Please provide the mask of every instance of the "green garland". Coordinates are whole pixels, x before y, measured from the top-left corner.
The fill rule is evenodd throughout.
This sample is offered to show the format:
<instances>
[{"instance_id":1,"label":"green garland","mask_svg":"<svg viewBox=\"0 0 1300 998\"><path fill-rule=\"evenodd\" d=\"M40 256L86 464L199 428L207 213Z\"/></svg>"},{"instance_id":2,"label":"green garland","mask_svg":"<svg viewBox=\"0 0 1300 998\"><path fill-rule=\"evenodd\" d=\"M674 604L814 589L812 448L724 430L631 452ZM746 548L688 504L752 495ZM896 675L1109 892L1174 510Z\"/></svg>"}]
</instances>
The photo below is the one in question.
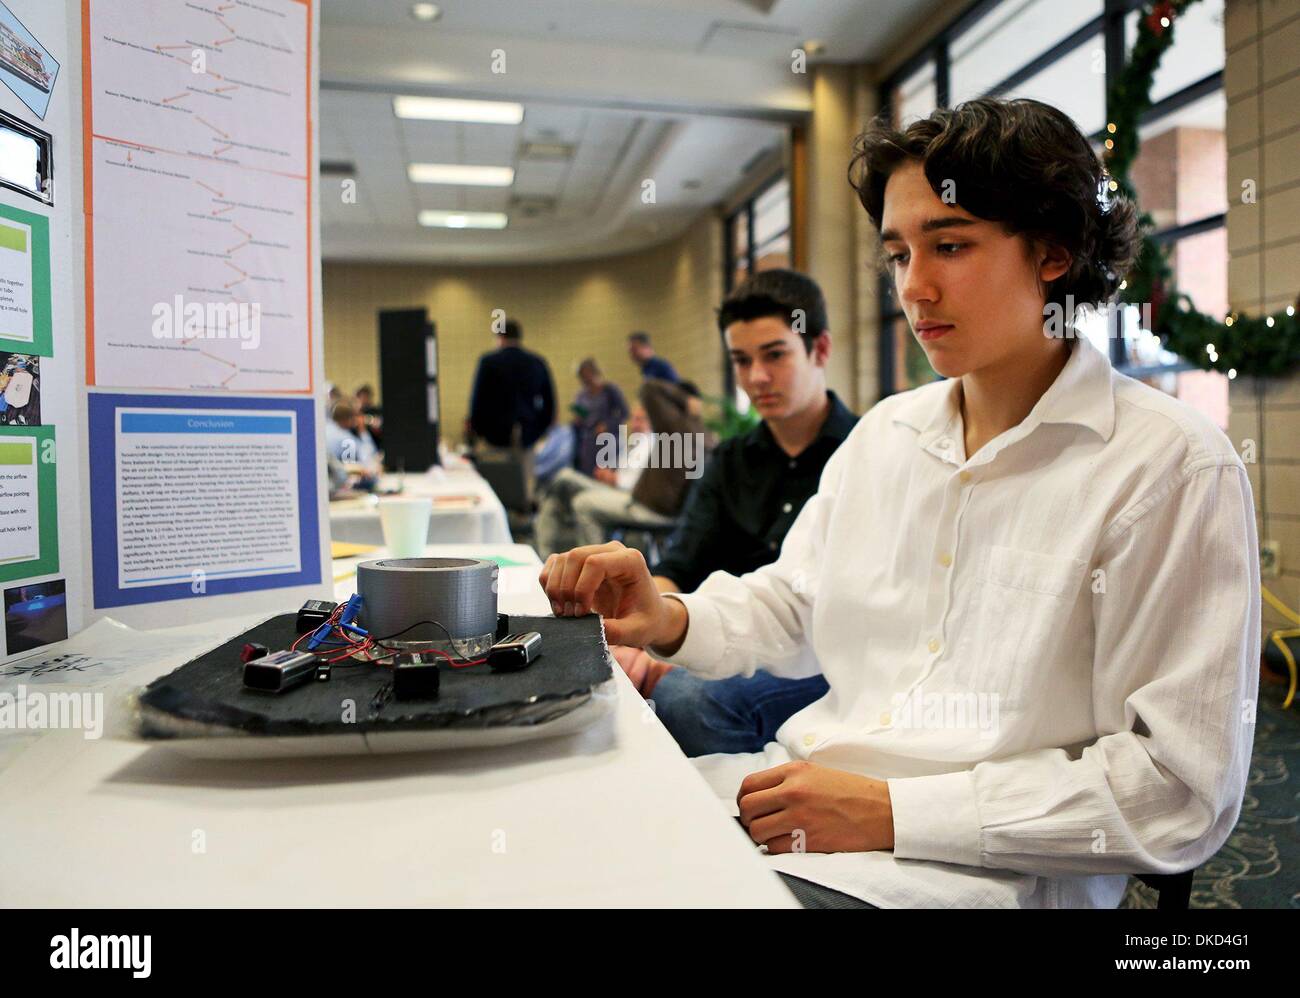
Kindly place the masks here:
<instances>
[{"instance_id":1,"label":"green garland","mask_svg":"<svg viewBox=\"0 0 1300 998\"><path fill-rule=\"evenodd\" d=\"M1155 221L1144 211L1139 218L1143 236L1139 256L1120 295L1127 304L1151 303L1154 331L1162 338L1165 348L1206 370L1266 377L1282 377L1300 367L1300 320L1293 306L1267 317L1251 317L1235 312L1221 319L1198 312L1187 295L1177 291L1165 251L1151 236ZM1139 150L1138 126L1141 115L1151 106L1150 91L1154 73L1173 39L1172 23L1197 0L1159 0L1140 17L1135 44L1118 79L1112 82L1107 100L1110 111L1105 162L1113 190L1120 190L1137 204L1136 192L1129 179L1129 170Z\"/></svg>"}]
</instances>

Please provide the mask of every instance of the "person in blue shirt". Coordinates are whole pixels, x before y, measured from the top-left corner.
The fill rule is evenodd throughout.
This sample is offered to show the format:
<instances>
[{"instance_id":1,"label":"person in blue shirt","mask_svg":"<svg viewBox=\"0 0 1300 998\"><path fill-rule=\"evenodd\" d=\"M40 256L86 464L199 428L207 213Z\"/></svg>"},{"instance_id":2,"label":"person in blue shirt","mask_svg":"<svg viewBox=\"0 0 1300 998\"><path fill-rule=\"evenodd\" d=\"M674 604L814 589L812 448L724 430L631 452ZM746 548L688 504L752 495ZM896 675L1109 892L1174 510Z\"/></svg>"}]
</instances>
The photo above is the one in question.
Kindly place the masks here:
<instances>
[{"instance_id":1,"label":"person in blue shirt","mask_svg":"<svg viewBox=\"0 0 1300 998\"><path fill-rule=\"evenodd\" d=\"M676 384L680 382L680 377L670 362L656 355L648 333L641 331L635 331L628 336L629 354L633 362L641 371L644 379L657 379Z\"/></svg>"}]
</instances>

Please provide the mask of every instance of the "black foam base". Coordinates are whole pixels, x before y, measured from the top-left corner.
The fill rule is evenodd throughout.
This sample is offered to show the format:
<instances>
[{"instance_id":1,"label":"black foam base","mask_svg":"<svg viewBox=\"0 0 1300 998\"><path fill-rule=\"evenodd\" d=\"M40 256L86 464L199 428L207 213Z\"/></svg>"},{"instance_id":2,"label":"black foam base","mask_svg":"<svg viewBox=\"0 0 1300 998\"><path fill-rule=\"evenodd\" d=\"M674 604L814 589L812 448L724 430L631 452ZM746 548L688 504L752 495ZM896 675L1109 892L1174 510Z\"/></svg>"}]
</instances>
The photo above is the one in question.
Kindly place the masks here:
<instances>
[{"instance_id":1,"label":"black foam base","mask_svg":"<svg viewBox=\"0 0 1300 998\"><path fill-rule=\"evenodd\" d=\"M558 717L589 700L592 689L611 678L600 618L510 617L511 631L537 630L542 636L542 654L528 669L513 673L492 673L486 664L464 668L442 666L439 696L429 700L397 700L393 695L393 668L379 662L333 667L330 681L312 681L278 695L244 688L240 651L246 642L258 642L273 650L288 648L297 638L294 614L286 614L267 621L151 683L141 695L143 737L170 738L186 723L226 728L241 734L274 736L377 732L422 729L477 728L540 723Z\"/></svg>"}]
</instances>

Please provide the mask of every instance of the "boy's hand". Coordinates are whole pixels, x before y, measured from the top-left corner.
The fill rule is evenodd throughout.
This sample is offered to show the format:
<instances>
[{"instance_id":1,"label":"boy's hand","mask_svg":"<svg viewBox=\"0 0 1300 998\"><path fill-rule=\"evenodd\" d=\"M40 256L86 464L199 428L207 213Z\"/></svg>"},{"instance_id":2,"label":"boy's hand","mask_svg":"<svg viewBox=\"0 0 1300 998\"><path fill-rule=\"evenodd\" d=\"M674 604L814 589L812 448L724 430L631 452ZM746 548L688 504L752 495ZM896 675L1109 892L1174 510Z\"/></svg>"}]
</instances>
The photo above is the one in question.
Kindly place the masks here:
<instances>
[{"instance_id":1,"label":"boy's hand","mask_svg":"<svg viewBox=\"0 0 1300 998\"><path fill-rule=\"evenodd\" d=\"M643 647L654 645L662 647L665 654L671 654L679 647L686 633L687 612L680 602L662 597L655 586L642 553L615 541L607 544L581 547L548 557L540 575L540 581L557 616L580 616L594 611L603 617L607 641L611 644L621 644Z\"/></svg>"},{"instance_id":2,"label":"boy's hand","mask_svg":"<svg viewBox=\"0 0 1300 998\"><path fill-rule=\"evenodd\" d=\"M823 853L892 850L894 846L893 815L887 782L802 761L796 761L752 774L743 781L737 797L741 821L755 843L766 844L769 853L814 852Z\"/></svg>"}]
</instances>

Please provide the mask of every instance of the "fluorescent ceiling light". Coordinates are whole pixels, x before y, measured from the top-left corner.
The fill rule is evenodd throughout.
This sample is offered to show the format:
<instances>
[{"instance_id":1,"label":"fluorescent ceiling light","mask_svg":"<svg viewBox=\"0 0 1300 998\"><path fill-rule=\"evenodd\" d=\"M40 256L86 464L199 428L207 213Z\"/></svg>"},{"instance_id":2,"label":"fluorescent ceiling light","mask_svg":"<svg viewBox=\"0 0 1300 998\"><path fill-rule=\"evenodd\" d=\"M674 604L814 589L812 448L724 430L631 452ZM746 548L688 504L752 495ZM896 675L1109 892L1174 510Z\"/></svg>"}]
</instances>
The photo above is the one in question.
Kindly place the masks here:
<instances>
[{"instance_id":1,"label":"fluorescent ceiling light","mask_svg":"<svg viewBox=\"0 0 1300 998\"><path fill-rule=\"evenodd\" d=\"M504 229L507 224L507 215L503 213L489 212L432 210L424 210L419 213L419 222L422 226L431 227L491 229Z\"/></svg>"},{"instance_id":2,"label":"fluorescent ceiling light","mask_svg":"<svg viewBox=\"0 0 1300 998\"><path fill-rule=\"evenodd\" d=\"M424 2L419 2L412 5L411 13L414 18L421 21L430 22L436 20L440 16L441 10L437 4Z\"/></svg>"},{"instance_id":3,"label":"fluorescent ceiling light","mask_svg":"<svg viewBox=\"0 0 1300 998\"><path fill-rule=\"evenodd\" d=\"M511 102L452 99L402 95L393 97L394 112L398 118L409 119L504 124L517 124L522 121L524 110L522 104Z\"/></svg>"},{"instance_id":4,"label":"fluorescent ceiling light","mask_svg":"<svg viewBox=\"0 0 1300 998\"><path fill-rule=\"evenodd\" d=\"M411 182L435 184L502 187L510 186L514 180L514 169L509 167L445 164L413 163L408 168L408 176Z\"/></svg>"}]
</instances>

